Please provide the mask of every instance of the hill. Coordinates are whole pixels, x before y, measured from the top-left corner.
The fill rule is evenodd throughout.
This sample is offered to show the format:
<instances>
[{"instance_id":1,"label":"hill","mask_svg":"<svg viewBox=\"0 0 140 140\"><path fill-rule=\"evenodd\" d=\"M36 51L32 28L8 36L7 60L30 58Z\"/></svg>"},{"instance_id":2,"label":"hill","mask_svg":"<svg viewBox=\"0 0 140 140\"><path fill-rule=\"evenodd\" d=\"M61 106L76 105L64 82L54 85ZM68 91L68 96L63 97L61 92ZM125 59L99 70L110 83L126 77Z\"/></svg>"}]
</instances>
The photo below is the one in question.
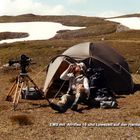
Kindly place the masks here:
<instances>
[{"instance_id":1,"label":"hill","mask_svg":"<svg viewBox=\"0 0 140 140\"><path fill-rule=\"evenodd\" d=\"M30 14L25 14L27 15L11 16L4 16L0 17L0 22L20 22L27 21L25 22L34 21L44 21L59 22L65 25L78 26L82 26L86 27L86 28L75 31L59 31L57 35L53 38L49 40L37 41L33 41L18 43L8 44L4 44L0 45L0 51L1 55L0 56L1 64L4 64L11 57L15 57L19 55L20 53L25 52L32 56L34 59L38 59L36 58L36 52L39 50L42 55L37 57L41 59L47 58L47 54L44 51L45 49L48 50L50 49L50 55L53 55L53 52L51 52L51 48L52 46L54 51L55 50L59 49L59 53L61 52L68 47L80 42L91 41L103 41L109 44L116 49L127 59L130 66L132 72L136 71L139 65L140 60L139 57L139 45L140 31L138 30L130 30L123 26L113 22L105 20L106 19L96 17L74 16L42 16ZM11 47L15 49L15 51L13 52L9 52ZM42 60L38 63L43 63L42 65L44 65L44 60ZM134 50L138 50L136 56ZM123 52L122 49L123 47L128 49L123 49ZM19 49L17 53L17 48L21 48ZM128 50L127 52L125 51Z\"/></svg>"},{"instance_id":2,"label":"hill","mask_svg":"<svg viewBox=\"0 0 140 140\"><path fill-rule=\"evenodd\" d=\"M24 14L26 15L12 16L2 16L0 17L0 21L1 23L6 22L23 22L38 21L59 22L65 25L80 26L89 26L94 24L95 26L95 24L104 23L111 23L108 21L104 21L104 19L102 18L94 17L78 16L71 15L69 16L43 16L31 14Z\"/></svg>"},{"instance_id":3,"label":"hill","mask_svg":"<svg viewBox=\"0 0 140 140\"><path fill-rule=\"evenodd\" d=\"M140 123L140 111L139 107L140 101L140 78L139 74L135 74L135 73L140 65L140 30L131 30L116 23L109 21L107 21L103 18L94 17L76 16L42 16L30 14L15 16L4 16L0 17L0 22L13 22L46 21L59 22L65 25L80 26L86 27L85 29L81 29L77 31L59 31L59 34L53 38L49 40L32 41L20 42L8 44L0 44L0 66L8 62L8 60L12 58L15 59L22 54L26 54L31 57L36 64L31 66L30 73L29 73L34 79L41 88L44 84L45 76L45 71L42 71L48 63L51 58L61 53L69 47L78 43L89 41L100 42L106 43L112 47L121 54L122 54L127 61L130 67L135 83L137 83L137 86L135 94L117 96L117 100L119 105L118 109L90 109L82 105L78 106L81 108L81 112L74 112L69 110L64 114L55 113L53 110L48 107L48 102L45 100L33 101L21 100L18 107L16 112L12 110L12 103L6 102L5 99L13 80L19 71L17 70L0 71L0 117L1 115L0 124L0 129L1 139L5 140L18 139L28 140L55 139L117 139L134 139L138 140L140 137L140 127L136 127L132 126ZM54 122L55 123L59 123L61 126L56 127L52 126ZM106 125L112 124L118 124L118 127L113 126L107 127ZM89 126L83 125L85 124L92 124ZM97 123L95 128L94 123ZM69 122L71 125L67 126Z\"/></svg>"},{"instance_id":4,"label":"hill","mask_svg":"<svg viewBox=\"0 0 140 140\"><path fill-rule=\"evenodd\" d=\"M114 17L110 17L113 18L120 18L133 17L140 17L140 13L135 13L137 14L129 14L120 16Z\"/></svg>"}]
</instances>

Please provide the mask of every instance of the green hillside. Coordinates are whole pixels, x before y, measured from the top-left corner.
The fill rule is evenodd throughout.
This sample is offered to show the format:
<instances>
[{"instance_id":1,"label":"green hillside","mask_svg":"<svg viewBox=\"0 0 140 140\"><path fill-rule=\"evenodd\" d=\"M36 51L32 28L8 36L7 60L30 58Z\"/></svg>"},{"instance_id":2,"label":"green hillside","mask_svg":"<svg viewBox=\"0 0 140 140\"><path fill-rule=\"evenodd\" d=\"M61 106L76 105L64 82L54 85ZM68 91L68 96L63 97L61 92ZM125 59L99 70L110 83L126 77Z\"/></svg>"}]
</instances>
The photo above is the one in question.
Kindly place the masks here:
<instances>
[{"instance_id":1,"label":"green hillside","mask_svg":"<svg viewBox=\"0 0 140 140\"><path fill-rule=\"evenodd\" d=\"M113 22L105 20L106 19L94 17L76 16L41 16L30 14L25 14L27 15L13 16L1 16L0 18L0 22L11 22L40 21L59 22L65 25L77 26L86 27L86 28L74 31L67 30L65 31L59 31L57 35L53 38L49 40L35 41L31 41L23 42L8 44L1 44L0 47L0 64L4 64L10 57L14 58L21 54L21 53L25 53L29 55L35 59L36 60L41 60L39 61L38 61L38 65L46 65L48 60L55 55L59 54L65 50L67 48L71 46L81 42L92 41L102 41L110 45L116 49L118 51L125 57L129 64L132 72L135 72L139 66L140 62L140 39L139 41L140 35L140 31L138 30L130 30L125 27Z\"/></svg>"}]
</instances>

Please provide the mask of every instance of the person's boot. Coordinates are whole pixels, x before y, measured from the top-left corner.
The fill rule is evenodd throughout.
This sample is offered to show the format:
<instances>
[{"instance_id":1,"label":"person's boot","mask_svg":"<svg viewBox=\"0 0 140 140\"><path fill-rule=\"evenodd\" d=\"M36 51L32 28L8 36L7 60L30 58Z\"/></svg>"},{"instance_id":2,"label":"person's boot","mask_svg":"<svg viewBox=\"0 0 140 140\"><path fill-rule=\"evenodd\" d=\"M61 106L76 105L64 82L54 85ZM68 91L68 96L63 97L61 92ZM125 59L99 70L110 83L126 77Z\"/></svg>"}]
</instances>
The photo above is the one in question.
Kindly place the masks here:
<instances>
[{"instance_id":1,"label":"person's boot","mask_svg":"<svg viewBox=\"0 0 140 140\"><path fill-rule=\"evenodd\" d=\"M57 105L53 103L50 103L50 107L55 110L58 111L60 111L60 106Z\"/></svg>"},{"instance_id":2,"label":"person's boot","mask_svg":"<svg viewBox=\"0 0 140 140\"><path fill-rule=\"evenodd\" d=\"M70 110L77 111L78 107L77 103L76 105L72 105L71 108L72 109Z\"/></svg>"},{"instance_id":3,"label":"person's boot","mask_svg":"<svg viewBox=\"0 0 140 140\"><path fill-rule=\"evenodd\" d=\"M50 107L55 110L61 113L64 113L65 111L62 107L56 104L52 103L50 103Z\"/></svg>"}]
</instances>

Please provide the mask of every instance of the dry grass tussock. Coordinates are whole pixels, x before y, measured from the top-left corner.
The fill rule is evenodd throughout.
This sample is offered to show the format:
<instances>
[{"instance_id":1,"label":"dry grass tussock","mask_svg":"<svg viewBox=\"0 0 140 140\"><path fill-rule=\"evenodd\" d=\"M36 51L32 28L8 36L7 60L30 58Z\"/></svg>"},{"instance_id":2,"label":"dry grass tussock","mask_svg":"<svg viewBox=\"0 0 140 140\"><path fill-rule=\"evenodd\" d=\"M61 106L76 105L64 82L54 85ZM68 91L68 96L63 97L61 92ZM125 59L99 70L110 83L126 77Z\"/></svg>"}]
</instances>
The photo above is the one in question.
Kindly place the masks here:
<instances>
[{"instance_id":1,"label":"dry grass tussock","mask_svg":"<svg viewBox=\"0 0 140 140\"><path fill-rule=\"evenodd\" d=\"M25 125L32 125L33 124L32 120L33 122L32 118L27 115L14 115L10 117L10 119L13 125L14 124L18 124L22 126Z\"/></svg>"}]
</instances>

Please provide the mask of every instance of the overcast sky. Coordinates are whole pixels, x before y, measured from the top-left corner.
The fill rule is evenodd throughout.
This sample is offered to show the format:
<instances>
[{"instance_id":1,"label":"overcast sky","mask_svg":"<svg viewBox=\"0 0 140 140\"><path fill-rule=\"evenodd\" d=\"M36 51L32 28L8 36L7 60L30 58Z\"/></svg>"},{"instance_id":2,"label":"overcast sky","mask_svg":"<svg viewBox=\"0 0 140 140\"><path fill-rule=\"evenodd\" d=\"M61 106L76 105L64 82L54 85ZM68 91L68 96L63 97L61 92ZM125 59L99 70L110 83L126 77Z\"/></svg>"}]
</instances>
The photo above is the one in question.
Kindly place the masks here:
<instances>
[{"instance_id":1,"label":"overcast sky","mask_svg":"<svg viewBox=\"0 0 140 140\"><path fill-rule=\"evenodd\" d=\"M120 15L136 13L140 13L140 0L0 0L0 15L17 15L31 13L41 15L76 15L95 16L100 16L105 17L116 16Z\"/></svg>"}]
</instances>

